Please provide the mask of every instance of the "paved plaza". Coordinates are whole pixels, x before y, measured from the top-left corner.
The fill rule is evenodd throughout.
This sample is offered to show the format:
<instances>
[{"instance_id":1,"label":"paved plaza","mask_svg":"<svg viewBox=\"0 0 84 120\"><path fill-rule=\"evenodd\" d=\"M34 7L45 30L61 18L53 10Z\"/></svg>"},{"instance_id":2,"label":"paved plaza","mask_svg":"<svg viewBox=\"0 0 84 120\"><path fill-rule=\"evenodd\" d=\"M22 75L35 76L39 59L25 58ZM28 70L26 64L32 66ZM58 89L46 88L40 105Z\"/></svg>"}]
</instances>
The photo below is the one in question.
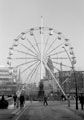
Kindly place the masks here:
<instances>
[{"instance_id":1,"label":"paved plaza","mask_svg":"<svg viewBox=\"0 0 84 120\"><path fill-rule=\"evenodd\" d=\"M75 103L73 102L72 101L70 107L68 107L67 101L48 101L49 106L48 104L48 106L44 106L42 102L34 101L32 103L28 101L26 101L25 106L25 107L21 109L20 108L16 109L18 108L14 108L13 104L12 106L11 104L7 110L3 109L5 110L0 110L0 120L48 120L46 119L51 120L83 120L84 118L84 110L81 110L80 105L79 103L79 108L77 111L75 108Z\"/></svg>"}]
</instances>

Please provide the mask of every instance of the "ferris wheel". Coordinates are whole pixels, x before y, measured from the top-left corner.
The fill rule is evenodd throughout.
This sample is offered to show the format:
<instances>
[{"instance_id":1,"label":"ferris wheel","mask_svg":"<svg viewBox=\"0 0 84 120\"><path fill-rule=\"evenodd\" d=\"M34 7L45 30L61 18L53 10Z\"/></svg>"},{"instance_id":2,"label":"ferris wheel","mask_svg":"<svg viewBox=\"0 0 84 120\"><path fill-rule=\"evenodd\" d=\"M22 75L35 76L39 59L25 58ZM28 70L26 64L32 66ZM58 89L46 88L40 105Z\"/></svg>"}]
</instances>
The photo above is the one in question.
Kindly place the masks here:
<instances>
[{"instance_id":1,"label":"ferris wheel","mask_svg":"<svg viewBox=\"0 0 84 120\"><path fill-rule=\"evenodd\" d=\"M39 27L31 28L25 31L20 34L13 40L13 44L12 45L9 49L8 64L10 68L15 68L19 70L20 70L21 77L23 81L23 83L30 83L39 82L40 80L41 79L46 76L46 69L47 69L54 73L61 71L59 70L66 71L71 71L72 69L72 65L75 64L75 59L74 55L73 48L70 44L70 40L65 37L62 33L50 27L46 27L43 26ZM49 61L50 59L51 63Z\"/></svg>"}]
</instances>

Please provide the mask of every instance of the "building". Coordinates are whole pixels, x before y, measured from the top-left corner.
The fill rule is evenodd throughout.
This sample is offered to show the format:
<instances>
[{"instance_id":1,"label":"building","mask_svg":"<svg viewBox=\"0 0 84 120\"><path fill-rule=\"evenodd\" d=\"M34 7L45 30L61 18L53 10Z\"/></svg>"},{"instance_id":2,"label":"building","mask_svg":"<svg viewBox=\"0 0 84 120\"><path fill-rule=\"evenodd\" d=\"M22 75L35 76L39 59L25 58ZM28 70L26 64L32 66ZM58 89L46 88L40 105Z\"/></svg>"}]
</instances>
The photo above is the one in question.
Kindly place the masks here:
<instances>
[{"instance_id":1,"label":"building","mask_svg":"<svg viewBox=\"0 0 84 120\"><path fill-rule=\"evenodd\" d=\"M80 93L84 92L84 71L77 71L73 72L69 71L60 71L56 73L55 74L55 75L59 81L59 83L63 89L66 94L69 93L73 94L74 92L75 94L76 86L77 83L77 92Z\"/></svg>"},{"instance_id":2,"label":"building","mask_svg":"<svg viewBox=\"0 0 84 120\"><path fill-rule=\"evenodd\" d=\"M13 94L16 90L17 86L17 85L14 75L15 77L15 71L14 74L10 74L9 72L9 68L7 67L0 67L0 95L4 94L7 95Z\"/></svg>"}]
</instances>

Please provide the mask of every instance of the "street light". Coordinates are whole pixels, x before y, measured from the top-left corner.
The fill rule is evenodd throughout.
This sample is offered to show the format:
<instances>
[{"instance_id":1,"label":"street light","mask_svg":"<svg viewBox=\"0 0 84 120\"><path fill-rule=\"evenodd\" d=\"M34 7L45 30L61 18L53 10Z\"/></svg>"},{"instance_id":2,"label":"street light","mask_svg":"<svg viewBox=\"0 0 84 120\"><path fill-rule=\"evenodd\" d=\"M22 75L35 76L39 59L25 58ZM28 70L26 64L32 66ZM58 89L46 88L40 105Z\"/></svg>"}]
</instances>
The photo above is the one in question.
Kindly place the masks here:
<instances>
[{"instance_id":1,"label":"street light","mask_svg":"<svg viewBox=\"0 0 84 120\"><path fill-rule=\"evenodd\" d=\"M74 76L75 82L75 86L76 92L75 90L76 94L75 92L76 96L76 109L78 109L78 94L77 90L78 92L77 87L77 83L75 71L74 64L76 63L74 54L72 50L73 50L72 46L70 49L71 49L70 54L74 56L72 56L72 61L66 49L64 48L66 47L63 47L68 56L71 63Z\"/></svg>"}]
</instances>

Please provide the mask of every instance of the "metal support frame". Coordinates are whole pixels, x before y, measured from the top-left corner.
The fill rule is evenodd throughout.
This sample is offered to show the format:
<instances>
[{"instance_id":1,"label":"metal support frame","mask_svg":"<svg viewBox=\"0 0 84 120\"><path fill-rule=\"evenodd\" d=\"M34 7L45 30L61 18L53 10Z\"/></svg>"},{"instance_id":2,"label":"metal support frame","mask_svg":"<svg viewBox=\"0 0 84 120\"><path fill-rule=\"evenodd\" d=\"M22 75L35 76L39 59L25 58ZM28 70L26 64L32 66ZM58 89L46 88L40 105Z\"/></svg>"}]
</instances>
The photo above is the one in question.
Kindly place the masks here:
<instances>
[{"instance_id":1,"label":"metal support frame","mask_svg":"<svg viewBox=\"0 0 84 120\"><path fill-rule=\"evenodd\" d=\"M78 92L77 83L75 71L74 66L74 64L71 60L71 59L68 54L67 49L66 51L65 47L63 47L67 54L70 60L72 66L72 70L74 75L75 85L75 91L76 99L75 97L76 101L76 110L78 110ZM72 57L73 59L74 62L74 57Z\"/></svg>"}]
</instances>

